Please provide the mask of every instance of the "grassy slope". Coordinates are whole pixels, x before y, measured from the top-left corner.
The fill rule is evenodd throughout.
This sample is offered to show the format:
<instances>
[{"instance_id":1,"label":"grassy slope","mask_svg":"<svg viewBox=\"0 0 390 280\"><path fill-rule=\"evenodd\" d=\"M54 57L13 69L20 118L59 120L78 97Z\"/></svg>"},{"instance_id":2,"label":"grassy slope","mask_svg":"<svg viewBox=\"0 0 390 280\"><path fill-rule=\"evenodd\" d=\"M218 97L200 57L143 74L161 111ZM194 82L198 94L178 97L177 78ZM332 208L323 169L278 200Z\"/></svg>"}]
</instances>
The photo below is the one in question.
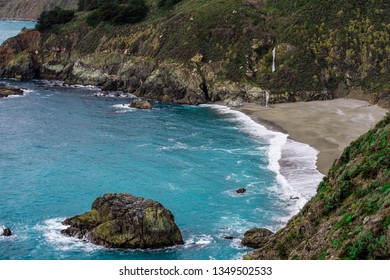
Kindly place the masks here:
<instances>
[{"instance_id":1,"label":"grassy slope","mask_svg":"<svg viewBox=\"0 0 390 280\"><path fill-rule=\"evenodd\" d=\"M122 52L127 49L131 54L139 56L147 56L154 59L168 59L186 62L198 53L202 53L204 62L215 61L223 61L229 65L225 75L235 80L239 80L244 77L245 69L245 55L251 51L252 40L256 38L262 38L266 41L271 41L268 30L263 26L256 27L251 24L254 16L258 17L257 11L261 9L261 5L257 4L253 5L248 1L226 0L216 0L212 1L202 0L184 0L169 11L164 11L157 9L155 0L150 0L151 12L145 21L135 25L113 26L103 23L93 30L87 27L83 20L85 13L80 13L77 21L65 26L61 32L73 33L75 28L83 33L83 40L78 42L76 49L81 55L99 51L115 51Z\"/></svg>"},{"instance_id":2,"label":"grassy slope","mask_svg":"<svg viewBox=\"0 0 390 280\"><path fill-rule=\"evenodd\" d=\"M268 1L267 10L276 29L276 42L287 42L297 47L291 54L280 62L284 64L285 69L279 72L274 79L289 89L299 89L307 87L317 88L326 87L334 90L341 80L351 85L361 86L368 91L375 93L390 92L389 75L390 77L390 17L390 3L385 0L345 0L341 1L331 0L327 1L321 0L274 0ZM297 80L285 79L289 74L295 76Z\"/></svg>"},{"instance_id":3,"label":"grassy slope","mask_svg":"<svg viewBox=\"0 0 390 280\"><path fill-rule=\"evenodd\" d=\"M305 206L300 213L290 220L287 226L272 236L265 245L245 257L259 259L350 259L390 259L390 159L390 113L374 128L349 145L318 187L318 193Z\"/></svg>"},{"instance_id":4,"label":"grassy slope","mask_svg":"<svg viewBox=\"0 0 390 280\"><path fill-rule=\"evenodd\" d=\"M77 46L79 53L89 53L99 50L128 50L133 54L159 59L169 59L188 62L197 52L204 56L203 62L222 61L226 66L220 76L232 80L253 83L277 93L317 90L326 90L333 91L345 84L351 87L359 87L375 96L389 95L390 57L390 21L386 15L390 14L389 3L384 0L355 1L291 0L284 1L224 0L184 0L169 11L162 11L156 8L156 0L148 0L149 4L152 8L147 20L139 24L118 27L102 24L92 31L88 29L79 21L79 26L69 25L85 31L82 41ZM277 46L277 72L271 72L273 46Z\"/></svg>"},{"instance_id":5,"label":"grassy slope","mask_svg":"<svg viewBox=\"0 0 390 280\"><path fill-rule=\"evenodd\" d=\"M44 35L43 54L52 48L65 46L72 51L72 55L83 58L94 55L93 59L98 67L113 63L114 66L127 57L143 57L150 60L172 61L186 64L198 53L203 55L203 65L216 69L218 79L242 82L258 86L270 90L271 94L279 94L283 97L281 101L290 101L301 100L293 96L325 92L325 97L329 98L326 92L330 92L336 95L344 95L350 92L362 92L370 96L371 101L384 100L383 105L390 106L390 87L389 82L390 70L390 20L387 16L390 12L388 1L382 0L346 0L342 1L304 0L184 0L168 11L156 8L157 0L147 0L150 11L148 17L142 22L134 25L114 26L102 23L93 29L85 23L86 12L79 13L76 19L62 27L54 28L54 33ZM276 72L272 72L272 50L276 46ZM68 56L56 57L64 63Z\"/></svg>"}]
</instances>

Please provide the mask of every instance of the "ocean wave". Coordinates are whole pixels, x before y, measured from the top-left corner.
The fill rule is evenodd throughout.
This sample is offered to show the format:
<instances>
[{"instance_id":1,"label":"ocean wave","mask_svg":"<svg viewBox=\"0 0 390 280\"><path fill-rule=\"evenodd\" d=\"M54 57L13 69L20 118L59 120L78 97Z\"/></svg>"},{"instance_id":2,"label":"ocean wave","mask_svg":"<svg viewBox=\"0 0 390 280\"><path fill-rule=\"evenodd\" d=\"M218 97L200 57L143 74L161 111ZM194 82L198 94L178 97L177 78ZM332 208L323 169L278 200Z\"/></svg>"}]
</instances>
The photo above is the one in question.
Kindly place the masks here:
<instances>
[{"instance_id":1,"label":"ocean wave","mask_svg":"<svg viewBox=\"0 0 390 280\"><path fill-rule=\"evenodd\" d=\"M68 84L65 82L61 80L35 80L37 79L33 80L35 82L46 85L52 87L61 87L76 88L80 88L94 90L100 90L99 87L91 85L72 84Z\"/></svg>"},{"instance_id":2,"label":"ocean wave","mask_svg":"<svg viewBox=\"0 0 390 280\"><path fill-rule=\"evenodd\" d=\"M113 105L110 107L117 109L115 112L118 113L124 113L133 111L137 110L136 108L132 108L127 104L115 104L117 105Z\"/></svg>"},{"instance_id":3,"label":"ocean wave","mask_svg":"<svg viewBox=\"0 0 390 280\"><path fill-rule=\"evenodd\" d=\"M210 245L214 240L212 236L210 235L204 234L201 234L197 235L191 235L185 240L184 244L184 248L195 247L204 247Z\"/></svg>"},{"instance_id":4,"label":"ocean wave","mask_svg":"<svg viewBox=\"0 0 390 280\"><path fill-rule=\"evenodd\" d=\"M263 144L269 144L266 153L269 161L268 168L276 174L277 185L270 187L287 201L291 198L300 198L293 200L288 208L292 215L297 213L311 197L315 194L318 183L322 180L323 175L317 171L316 164L318 151L307 144L297 142L288 138L288 134L270 130L253 120L247 115L241 112L233 110L228 107L220 105L201 105L215 110L219 113L228 116L228 120L237 124L239 129L249 136Z\"/></svg>"},{"instance_id":5,"label":"ocean wave","mask_svg":"<svg viewBox=\"0 0 390 280\"><path fill-rule=\"evenodd\" d=\"M103 247L72 237L64 236L60 231L68 227L63 225L62 226L62 221L66 219L60 217L46 220L41 224L35 226L34 229L42 232L46 242L52 246L56 249L60 251L82 251L89 252L97 250Z\"/></svg>"}]
</instances>

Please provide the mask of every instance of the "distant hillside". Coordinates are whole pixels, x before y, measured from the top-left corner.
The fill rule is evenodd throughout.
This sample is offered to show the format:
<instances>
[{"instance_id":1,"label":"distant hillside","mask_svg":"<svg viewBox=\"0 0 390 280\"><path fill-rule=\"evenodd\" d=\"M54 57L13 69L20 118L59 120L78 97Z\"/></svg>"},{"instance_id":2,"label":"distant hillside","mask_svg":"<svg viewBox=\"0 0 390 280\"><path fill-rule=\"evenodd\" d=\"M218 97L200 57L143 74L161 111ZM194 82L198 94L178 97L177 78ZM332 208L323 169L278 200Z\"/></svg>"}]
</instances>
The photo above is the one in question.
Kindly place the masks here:
<instances>
[{"instance_id":1,"label":"distant hillside","mask_svg":"<svg viewBox=\"0 0 390 280\"><path fill-rule=\"evenodd\" d=\"M77 0L11 0L0 0L0 18L9 19L37 19L42 12L46 10L51 10L57 6L66 9L75 9L77 6Z\"/></svg>"},{"instance_id":2,"label":"distant hillside","mask_svg":"<svg viewBox=\"0 0 390 280\"><path fill-rule=\"evenodd\" d=\"M285 228L272 235L263 234L264 230L253 229L245 235L244 242L258 249L245 256L245 259L390 259L390 118L389 114L371 130L349 145L320 184L316 194L304 207L298 214L289 221Z\"/></svg>"}]
</instances>

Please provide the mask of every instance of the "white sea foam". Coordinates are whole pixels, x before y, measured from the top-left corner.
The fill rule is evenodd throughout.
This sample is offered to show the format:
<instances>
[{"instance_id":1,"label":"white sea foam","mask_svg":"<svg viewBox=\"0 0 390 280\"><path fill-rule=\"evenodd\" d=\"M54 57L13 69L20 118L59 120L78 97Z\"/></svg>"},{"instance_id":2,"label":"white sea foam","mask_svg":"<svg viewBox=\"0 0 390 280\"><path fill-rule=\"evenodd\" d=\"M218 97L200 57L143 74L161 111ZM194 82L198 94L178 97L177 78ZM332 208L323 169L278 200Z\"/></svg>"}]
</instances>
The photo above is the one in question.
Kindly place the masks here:
<instances>
[{"instance_id":1,"label":"white sea foam","mask_svg":"<svg viewBox=\"0 0 390 280\"><path fill-rule=\"evenodd\" d=\"M311 197L315 194L318 183L322 180L323 175L316 170L316 163L318 151L306 144L300 143L289 139L287 134L269 130L265 127L257 123L244 113L233 110L225 106L217 105L200 105L203 107L209 107L224 115L228 115L228 119L238 125L239 129L251 137L264 144L268 144L267 155L269 161L268 168L276 174L277 185L270 188L288 200L292 197L299 197L299 199L291 200L291 204L289 208L293 214L297 213Z\"/></svg>"},{"instance_id":2,"label":"white sea foam","mask_svg":"<svg viewBox=\"0 0 390 280\"><path fill-rule=\"evenodd\" d=\"M66 218L55 218L49 219L44 221L43 224L39 224L34 227L35 230L42 231L44 237L46 241L56 249L62 251L74 251L74 250L90 252L102 248L102 247L93 244L73 237L68 237L61 234L61 230L67 228L67 226L62 225L62 221Z\"/></svg>"},{"instance_id":3,"label":"white sea foam","mask_svg":"<svg viewBox=\"0 0 390 280\"><path fill-rule=\"evenodd\" d=\"M129 107L129 104L115 104L117 105L112 105L113 108L118 109L114 112L119 113L124 113L134 111L138 109Z\"/></svg>"},{"instance_id":4,"label":"white sea foam","mask_svg":"<svg viewBox=\"0 0 390 280\"><path fill-rule=\"evenodd\" d=\"M44 84L45 84L49 86L68 87L73 88L81 88L94 90L99 89L97 86L90 85L72 84L68 84L65 82L61 80L34 80Z\"/></svg>"},{"instance_id":5,"label":"white sea foam","mask_svg":"<svg viewBox=\"0 0 390 280\"><path fill-rule=\"evenodd\" d=\"M164 150L168 151L175 150L192 150L196 149L195 147L191 147L184 143L178 141L172 146L162 146L157 149L160 150Z\"/></svg>"},{"instance_id":6,"label":"white sea foam","mask_svg":"<svg viewBox=\"0 0 390 280\"><path fill-rule=\"evenodd\" d=\"M184 247L186 248L193 247L204 247L210 245L214 240L212 236L211 235L201 234L199 235L190 235L188 239L186 240L185 241Z\"/></svg>"}]
</instances>

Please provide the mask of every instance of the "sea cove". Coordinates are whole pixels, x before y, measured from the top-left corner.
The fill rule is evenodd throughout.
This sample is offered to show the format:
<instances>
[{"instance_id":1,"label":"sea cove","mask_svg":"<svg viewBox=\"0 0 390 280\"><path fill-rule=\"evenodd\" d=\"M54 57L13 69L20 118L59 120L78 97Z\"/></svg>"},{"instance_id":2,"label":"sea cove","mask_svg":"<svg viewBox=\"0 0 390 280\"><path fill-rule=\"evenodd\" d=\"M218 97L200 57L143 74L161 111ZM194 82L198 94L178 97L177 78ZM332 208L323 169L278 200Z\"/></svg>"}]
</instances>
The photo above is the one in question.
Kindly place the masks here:
<instances>
[{"instance_id":1,"label":"sea cove","mask_svg":"<svg viewBox=\"0 0 390 280\"><path fill-rule=\"evenodd\" d=\"M227 107L191 106L169 106L156 103L153 110L139 110L126 107L132 98L124 97L101 97L99 89L92 87L65 86L43 81L21 82L3 79L2 83L27 89L24 97L0 99L1 136L0 153L1 225L12 228L15 234L11 239L0 238L0 253L3 259L238 259L248 249L240 245L240 239L245 231L255 226L266 227L274 231L282 227L287 221L315 191L315 187L322 176L317 173L311 174L312 187L305 190L295 190L279 172L278 159L286 139L285 134L272 132L253 122L242 113L231 111ZM125 192L144 197L158 200L174 214L176 222L183 234L185 245L158 251L110 250L61 235L61 221L66 217L88 211L94 198L108 192ZM244 187L248 190L245 194L236 194L236 189ZM297 195L302 199L290 200L292 195Z\"/></svg>"}]
</instances>

